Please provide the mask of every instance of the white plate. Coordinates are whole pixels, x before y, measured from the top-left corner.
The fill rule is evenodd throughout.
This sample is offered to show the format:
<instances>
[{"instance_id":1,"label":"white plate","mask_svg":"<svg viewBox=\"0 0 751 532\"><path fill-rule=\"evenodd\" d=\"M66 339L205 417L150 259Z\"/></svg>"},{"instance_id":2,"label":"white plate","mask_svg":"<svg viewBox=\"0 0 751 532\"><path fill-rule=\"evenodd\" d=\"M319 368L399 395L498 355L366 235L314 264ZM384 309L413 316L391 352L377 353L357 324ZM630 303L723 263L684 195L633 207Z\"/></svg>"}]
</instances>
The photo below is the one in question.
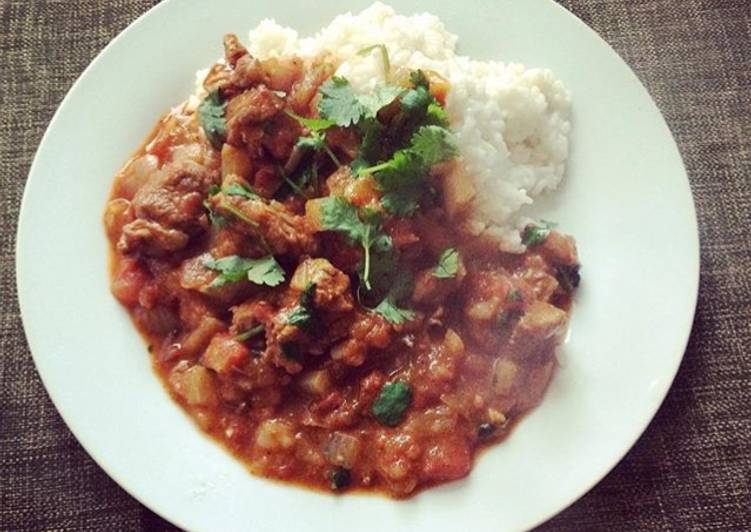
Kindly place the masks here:
<instances>
[{"instance_id":1,"label":"white plate","mask_svg":"<svg viewBox=\"0 0 751 532\"><path fill-rule=\"evenodd\" d=\"M464 54L550 67L571 89L574 99L573 153L565 187L545 206L547 215L578 239L584 274L569 340L562 353L562 365L542 405L522 422L507 441L482 455L468 479L427 491L405 502L360 495L335 497L256 478L200 432L170 400L152 372L143 342L108 290L107 247L100 218L113 175L149 131L160 113L189 94L195 70L211 63L221 52L219 39L228 30L243 35L263 17L273 17L308 34L339 13L367 6L367 0L320 2L314 9L300 0L168 1L158 6L128 28L102 52L71 89L48 128L30 172L19 221L17 256L18 290L26 334L38 368L49 394L73 433L102 468L134 497L173 522L187 529L281 531L303 528L308 532L411 530L518 530L539 524L581 496L613 467L645 429L668 390L685 349L695 307L699 264L696 219L687 178L677 148L656 106L629 68L595 33L550 0L532 0L434 1L431 8L459 38ZM426 9L418 0L394 1L399 12L412 13Z\"/></svg>"}]
</instances>

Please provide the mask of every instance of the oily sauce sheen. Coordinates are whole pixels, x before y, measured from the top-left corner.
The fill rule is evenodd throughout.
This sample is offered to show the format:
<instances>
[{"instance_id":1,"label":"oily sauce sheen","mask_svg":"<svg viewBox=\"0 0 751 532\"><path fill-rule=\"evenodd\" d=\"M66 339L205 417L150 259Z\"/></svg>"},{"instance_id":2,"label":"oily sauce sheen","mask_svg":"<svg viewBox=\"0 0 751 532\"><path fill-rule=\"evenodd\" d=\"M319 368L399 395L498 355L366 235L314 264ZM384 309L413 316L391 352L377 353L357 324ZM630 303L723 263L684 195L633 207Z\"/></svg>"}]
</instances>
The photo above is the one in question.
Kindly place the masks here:
<instances>
[{"instance_id":1,"label":"oily sauce sheen","mask_svg":"<svg viewBox=\"0 0 751 532\"><path fill-rule=\"evenodd\" d=\"M502 253L493 238L474 235L466 226L467 207L458 202L463 177L452 160L434 166L426 177L418 209L399 216L382 207L383 189L372 175L355 175L350 168L363 140L357 127L328 127L323 146L302 154L297 139L311 134L309 126L294 117L318 118L319 87L332 77L334 66L291 58L257 61L231 36L225 37L226 64L217 64L204 82L208 92L215 94L224 120L214 130L194 107L183 105L163 118L138 152L116 176L105 214L105 227L112 246L112 290L149 343L156 372L171 395L202 429L224 445L256 474L334 491L366 488L404 498L420 488L467 476L479 448L502 439L516 420L540 401L556 366L555 351L565 332L572 295L579 279L574 239L544 227L523 254ZM357 214L352 223L378 237L359 240L332 220L332 209ZM431 97L441 104L448 87L427 75ZM377 113L386 130L398 119L398 104ZM367 241L369 273L364 275Z\"/></svg>"}]
</instances>

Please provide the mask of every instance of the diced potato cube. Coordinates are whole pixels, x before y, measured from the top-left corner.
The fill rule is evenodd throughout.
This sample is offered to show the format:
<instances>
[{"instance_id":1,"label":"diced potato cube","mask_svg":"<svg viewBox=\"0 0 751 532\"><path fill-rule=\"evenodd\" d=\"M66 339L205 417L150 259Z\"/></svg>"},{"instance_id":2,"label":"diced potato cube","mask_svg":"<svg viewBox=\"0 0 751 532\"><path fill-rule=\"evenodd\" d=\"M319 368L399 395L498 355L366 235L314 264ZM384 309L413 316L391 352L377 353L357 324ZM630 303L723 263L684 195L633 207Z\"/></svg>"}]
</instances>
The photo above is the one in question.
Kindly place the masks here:
<instances>
[{"instance_id":1,"label":"diced potato cube","mask_svg":"<svg viewBox=\"0 0 751 532\"><path fill-rule=\"evenodd\" d=\"M515 326L509 345L515 359L520 360L536 356L543 356L548 357L553 355L553 349L557 343L559 337L565 330L567 322L567 316L566 312L552 305L542 302L537 302L527 309L525 313Z\"/></svg>"},{"instance_id":2,"label":"diced potato cube","mask_svg":"<svg viewBox=\"0 0 751 532\"><path fill-rule=\"evenodd\" d=\"M448 350L451 355L458 356L463 355L465 351L464 343L460 336L452 329L448 328L446 331L444 338L444 344Z\"/></svg>"},{"instance_id":3,"label":"diced potato cube","mask_svg":"<svg viewBox=\"0 0 751 532\"><path fill-rule=\"evenodd\" d=\"M519 367L516 363L508 359L498 359L495 363L493 369L493 377L492 382L494 391L500 395L509 395L512 393Z\"/></svg>"},{"instance_id":4,"label":"diced potato cube","mask_svg":"<svg viewBox=\"0 0 751 532\"><path fill-rule=\"evenodd\" d=\"M544 338L549 338L560 332L567 322L567 316L566 312L559 308L547 303L538 302L529 307L519 322L517 329L527 334L532 334Z\"/></svg>"},{"instance_id":5,"label":"diced potato cube","mask_svg":"<svg viewBox=\"0 0 751 532\"><path fill-rule=\"evenodd\" d=\"M216 390L216 385L212 373L205 367L196 365L191 367L184 371L174 371L170 377L170 382L174 391L184 399L187 404L194 406L215 406L218 401Z\"/></svg>"},{"instance_id":6,"label":"diced potato cube","mask_svg":"<svg viewBox=\"0 0 751 532\"><path fill-rule=\"evenodd\" d=\"M242 179L248 179L252 171L252 164L250 159L246 152L229 144L225 143L222 148L221 155L221 171L223 179L231 175L237 176Z\"/></svg>"},{"instance_id":7,"label":"diced potato cube","mask_svg":"<svg viewBox=\"0 0 751 532\"><path fill-rule=\"evenodd\" d=\"M360 439L356 437L342 432L337 431L332 433L324 445L323 449L324 455L330 463L347 468L352 468L356 463L362 448L362 443Z\"/></svg>"},{"instance_id":8,"label":"diced potato cube","mask_svg":"<svg viewBox=\"0 0 751 532\"><path fill-rule=\"evenodd\" d=\"M273 450L279 450L290 449L294 444L294 433L291 425L281 420L274 419L270 419L261 423L258 428L256 434L256 445L262 449Z\"/></svg>"},{"instance_id":9,"label":"diced potato cube","mask_svg":"<svg viewBox=\"0 0 751 532\"><path fill-rule=\"evenodd\" d=\"M322 212L321 212L323 203L327 198L315 198L317 199L308 200L305 205L305 214L307 221L311 227L318 231L322 230L321 219Z\"/></svg>"},{"instance_id":10,"label":"diced potato cube","mask_svg":"<svg viewBox=\"0 0 751 532\"><path fill-rule=\"evenodd\" d=\"M106 207L104 218L105 228L108 236L112 242L116 242L120 237L122 231L122 227L133 220L134 216L132 211L130 202L122 198L117 198L109 202Z\"/></svg>"},{"instance_id":11,"label":"diced potato cube","mask_svg":"<svg viewBox=\"0 0 751 532\"><path fill-rule=\"evenodd\" d=\"M228 335L221 334L213 337L201 359L203 365L221 374L225 374L247 361L250 355L248 348Z\"/></svg>"},{"instance_id":12,"label":"diced potato cube","mask_svg":"<svg viewBox=\"0 0 751 532\"><path fill-rule=\"evenodd\" d=\"M328 370L322 369L323 370L312 371L305 373L300 377L299 386L306 392L313 395L321 396L328 392L331 388L331 377Z\"/></svg>"},{"instance_id":13,"label":"diced potato cube","mask_svg":"<svg viewBox=\"0 0 751 532\"><path fill-rule=\"evenodd\" d=\"M443 191L444 207L448 216L452 218L464 211L470 204L476 194L476 190L470 176L467 174L459 164L454 164L450 170L445 175L443 183Z\"/></svg>"}]
</instances>

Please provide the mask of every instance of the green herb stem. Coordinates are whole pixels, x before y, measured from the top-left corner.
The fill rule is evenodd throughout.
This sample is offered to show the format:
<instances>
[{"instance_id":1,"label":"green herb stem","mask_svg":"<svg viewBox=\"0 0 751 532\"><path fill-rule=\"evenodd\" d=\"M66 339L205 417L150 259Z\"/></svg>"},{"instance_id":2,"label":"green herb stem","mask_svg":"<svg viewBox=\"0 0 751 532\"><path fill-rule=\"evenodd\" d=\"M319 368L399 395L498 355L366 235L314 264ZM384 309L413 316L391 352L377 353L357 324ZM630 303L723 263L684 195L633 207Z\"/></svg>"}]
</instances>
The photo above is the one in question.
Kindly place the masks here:
<instances>
[{"instance_id":1,"label":"green herb stem","mask_svg":"<svg viewBox=\"0 0 751 532\"><path fill-rule=\"evenodd\" d=\"M242 342L246 341L256 336L264 330L264 325L258 325L248 330L233 337L234 341Z\"/></svg>"}]
</instances>

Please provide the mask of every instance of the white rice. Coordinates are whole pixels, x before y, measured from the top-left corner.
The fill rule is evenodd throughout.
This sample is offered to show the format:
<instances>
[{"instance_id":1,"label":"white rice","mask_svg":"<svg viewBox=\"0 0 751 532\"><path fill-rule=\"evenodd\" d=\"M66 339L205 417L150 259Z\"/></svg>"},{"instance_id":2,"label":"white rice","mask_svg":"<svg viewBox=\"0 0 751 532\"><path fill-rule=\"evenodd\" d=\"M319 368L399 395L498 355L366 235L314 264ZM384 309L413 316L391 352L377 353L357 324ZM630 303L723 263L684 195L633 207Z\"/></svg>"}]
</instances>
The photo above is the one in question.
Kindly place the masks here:
<instances>
[{"instance_id":1,"label":"white rice","mask_svg":"<svg viewBox=\"0 0 751 532\"><path fill-rule=\"evenodd\" d=\"M366 92L385 79L383 63L377 51L363 56L357 52L374 44L384 44L387 48L391 64L390 76L398 78L407 72L419 68L433 70L448 79L451 88L447 100L447 110L467 173L473 178L477 192L473 207L474 229L478 232L486 230L500 238L504 250L516 252L524 251L520 237L520 227L526 222L521 209L543 193L555 189L563 177L569 149L568 138L570 127L570 97L563 84L546 69L526 69L523 65L478 61L456 54L457 37L447 31L439 18L429 14L406 16L396 14L392 8L381 3L376 3L360 13L340 15L314 37L301 39L293 29L280 26L272 20L265 20L249 33L249 51L259 58L292 54L311 58L325 53L338 64L337 75L346 77L358 92Z\"/></svg>"}]
</instances>

